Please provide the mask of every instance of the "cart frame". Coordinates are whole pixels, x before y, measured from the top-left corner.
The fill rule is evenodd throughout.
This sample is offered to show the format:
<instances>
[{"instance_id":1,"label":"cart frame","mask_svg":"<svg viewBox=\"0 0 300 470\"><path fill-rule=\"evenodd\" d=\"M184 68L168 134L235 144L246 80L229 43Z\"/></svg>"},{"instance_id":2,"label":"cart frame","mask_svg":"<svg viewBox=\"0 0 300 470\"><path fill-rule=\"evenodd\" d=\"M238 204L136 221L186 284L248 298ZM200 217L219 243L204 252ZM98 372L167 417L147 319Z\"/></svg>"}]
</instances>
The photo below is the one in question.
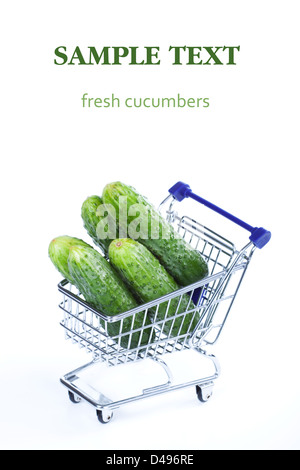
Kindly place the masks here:
<instances>
[{"instance_id":1,"label":"cart frame","mask_svg":"<svg viewBox=\"0 0 300 470\"><path fill-rule=\"evenodd\" d=\"M90 306L67 280L60 281L58 288L63 297L59 307L65 312L61 324L64 328L66 337L93 355L92 361L64 375L59 381L67 388L70 400L74 403L84 400L95 408L99 422L106 423L110 421L116 408L132 402L160 394L194 386L199 400L205 402L211 399L214 383L221 373L218 359L214 355L207 352L207 346L214 345L220 336L255 249L264 247L270 239L272 233L262 228L253 227L193 193L188 185L179 181L169 190L169 194L159 207L160 212L165 211L165 217L192 246L199 251L207 262L209 267L209 275L200 281L136 308L118 315L108 316ZM119 398L112 400L84 379L84 372L104 363L109 367L138 361L150 359L164 370L167 380L151 387L142 388L140 393ZM251 233L250 240L241 250L237 250L232 242L187 216L179 216L174 208L176 202L180 202L187 196L217 212ZM212 365L212 373L185 382L175 383L173 373L164 359L166 354L180 351L186 349L192 349L196 351ZM132 329L124 331L124 318L132 320ZM146 328L150 333L150 341L145 345L142 340ZM143 318L142 326L135 328L135 319L138 315ZM177 301L176 313L170 314L171 310L170 305ZM183 299L188 299L188 305L182 310ZM112 322L115 326L113 335L109 334ZM133 334L140 339L133 344ZM159 312L163 306L164 310L163 318ZM189 329L183 326L189 321ZM124 341L129 346L124 348ZM151 321L148 320L151 311Z\"/></svg>"}]
</instances>

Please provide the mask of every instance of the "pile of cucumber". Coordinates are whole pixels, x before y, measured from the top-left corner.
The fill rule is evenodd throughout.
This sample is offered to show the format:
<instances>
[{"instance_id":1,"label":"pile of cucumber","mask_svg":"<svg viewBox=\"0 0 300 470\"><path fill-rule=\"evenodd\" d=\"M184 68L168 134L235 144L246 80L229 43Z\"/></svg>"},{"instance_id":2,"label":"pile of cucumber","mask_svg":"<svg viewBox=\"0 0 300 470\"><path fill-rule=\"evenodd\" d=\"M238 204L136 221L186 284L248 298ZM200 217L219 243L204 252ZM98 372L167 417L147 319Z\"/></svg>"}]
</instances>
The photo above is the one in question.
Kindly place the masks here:
<instances>
[{"instance_id":1,"label":"pile of cucumber","mask_svg":"<svg viewBox=\"0 0 300 470\"><path fill-rule=\"evenodd\" d=\"M99 251L84 241L75 237L59 236L52 240L48 250L50 259L61 274L72 284L77 287L87 302L93 307L105 314L111 316L125 312L170 293L180 288L198 281L208 275L208 267L200 253L189 245L160 214L151 203L133 188L120 182L115 182L105 186L101 196L90 196L82 203L81 214L84 226ZM195 308L189 296L185 295L160 304L155 314L155 321L164 320L167 309L169 318ZM175 336L192 331L199 319L193 312L184 316L184 323L181 315L173 321L165 322L163 332ZM147 344L151 341L150 328L142 328L142 339L139 332L121 338L121 345L125 348L133 348ZM154 312L150 309L146 323L143 311L135 315L135 322L133 326L131 315L123 320L122 333L150 324L153 320ZM139 211L139 227L138 236L134 239L129 237L130 229L137 217L135 210L138 207L146 210ZM119 333L120 322L109 322L107 326L109 335L113 336ZM127 217L121 212L120 203L124 204L126 200ZM107 229L109 216L112 221L111 227Z\"/></svg>"}]
</instances>

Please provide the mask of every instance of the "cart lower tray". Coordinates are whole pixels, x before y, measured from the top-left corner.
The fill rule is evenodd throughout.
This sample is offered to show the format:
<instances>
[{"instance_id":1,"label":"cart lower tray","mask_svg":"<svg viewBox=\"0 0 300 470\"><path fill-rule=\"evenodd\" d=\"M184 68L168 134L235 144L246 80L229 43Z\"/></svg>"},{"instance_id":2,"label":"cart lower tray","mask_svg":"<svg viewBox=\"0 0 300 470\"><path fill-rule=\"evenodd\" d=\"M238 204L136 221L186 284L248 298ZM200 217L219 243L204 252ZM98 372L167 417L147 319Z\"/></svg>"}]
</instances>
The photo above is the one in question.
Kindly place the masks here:
<instances>
[{"instance_id":1,"label":"cart lower tray","mask_svg":"<svg viewBox=\"0 0 300 470\"><path fill-rule=\"evenodd\" d=\"M70 400L74 403L79 403L84 400L95 408L98 420L102 423L107 423L112 419L114 410L129 403L167 392L179 390L186 387L196 387L196 393L199 400L204 403L211 398L213 386L220 373L220 368L218 360L214 355L208 354L203 350L199 349L180 353L180 357L176 357L176 353L171 356L176 362L169 359L168 363L160 359L154 358L115 367L110 367L106 364L98 360L94 360L61 377L61 383L67 387ZM195 377L195 370L202 373L201 377Z\"/></svg>"}]
</instances>

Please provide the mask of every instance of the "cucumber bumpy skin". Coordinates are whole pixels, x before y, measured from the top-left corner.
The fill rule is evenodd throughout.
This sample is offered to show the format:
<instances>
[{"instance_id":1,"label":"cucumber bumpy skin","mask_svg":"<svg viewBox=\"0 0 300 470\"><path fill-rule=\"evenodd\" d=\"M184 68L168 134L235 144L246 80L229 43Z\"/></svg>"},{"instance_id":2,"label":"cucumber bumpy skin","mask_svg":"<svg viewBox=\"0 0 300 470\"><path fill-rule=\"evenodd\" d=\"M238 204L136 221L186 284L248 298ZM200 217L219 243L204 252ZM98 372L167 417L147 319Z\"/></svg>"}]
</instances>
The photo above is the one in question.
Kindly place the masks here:
<instances>
[{"instance_id":1,"label":"cucumber bumpy skin","mask_svg":"<svg viewBox=\"0 0 300 470\"><path fill-rule=\"evenodd\" d=\"M133 188L120 182L115 182L106 185L103 190L102 199L104 204L111 204L115 209L119 228L120 238L124 238L128 237L133 238L141 243L151 251L180 286L186 286L202 279L208 275L208 267L206 262L198 251L194 249L175 231L173 226L166 221L150 202ZM145 223L140 223L140 232L136 238L126 231L137 216L135 215L129 215L130 208L136 204L140 204L146 208L146 215L142 216ZM120 196L127 197L127 227L124 226L123 219L119 214L120 200Z\"/></svg>"},{"instance_id":2,"label":"cucumber bumpy skin","mask_svg":"<svg viewBox=\"0 0 300 470\"><path fill-rule=\"evenodd\" d=\"M65 235L54 238L49 245L48 252L50 259L56 268L62 275L65 278L70 282L73 283L73 280L70 273L68 265L68 261L69 251L71 246L77 246L90 247L87 243L80 239L75 237Z\"/></svg>"},{"instance_id":3,"label":"cucumber bumpy skin","mask_svg":"<svg viewBox=\"0 0 300 470\"><path fill-rule=\"evenodd\" d=\"M110 316L122 313L132 309L138 307L138 303L123 281L114 270L110 264L101 254L91 247L87 248L85 247L75 246L70 248L68 260L69 270L76 286L79 290L87 302L93 307L105 314ZM132 333L130 342L129 334L132 329L143 328L144 312L142 311L135 314L135 318L134 325L132 325L132 316L127 317L120 321L116 322L107 322L107 330L109 335L113 337L123 333L129 333L121 337L121 345L125 348L130 349L148 344L150 337L151 328L145 328L140 339L142 330ZM150 324L150 320L145 319L145 324Z\"/></svg>"},{"instance_id":4,"label":"cucumber bumpy skin","mask_svg":"<svg viewBox=\"0 0 300 470\"><path fill-rule=\"evenodd\" d=\"M173 292L180 288L176 282L160 263L154 255L143 245L136 240L128 239L117 239L110 243L109 252L109 257L112 264L131 289L136 292L142 302L146 303ZM172 335L173 336L184 335L192 331L196 326L199 320L199 313L195 311L195 305L186 293L180 299L180 295L170 301L163 302L159 306L155 320L163 322L167 312L167 318L172 317L178 313L179 316L160 324L163 328L163 333ZM150 313L152 317L156 309L154 307ZM179 315L187 311L190 311L185 315Z\"/></svg>"},{"instance_id":5,"label":"cucumber bumpy skin","mask_svg":"<svg viewBox=\"0 0 300 470\"><path fill-rule=\"evenodd\" d=\"M103 203L102 199L99 196L95 195L86 198L82 205L81 210L81 216L83 221L84 227L87 231L90 236L93 240L96 246L100 247L103 253L107 255L109 246L113 238L100 238L97 234L97 227L101 226L101 222L103 219L98 213L98 209Z\"/></svg>"}]
</instances>

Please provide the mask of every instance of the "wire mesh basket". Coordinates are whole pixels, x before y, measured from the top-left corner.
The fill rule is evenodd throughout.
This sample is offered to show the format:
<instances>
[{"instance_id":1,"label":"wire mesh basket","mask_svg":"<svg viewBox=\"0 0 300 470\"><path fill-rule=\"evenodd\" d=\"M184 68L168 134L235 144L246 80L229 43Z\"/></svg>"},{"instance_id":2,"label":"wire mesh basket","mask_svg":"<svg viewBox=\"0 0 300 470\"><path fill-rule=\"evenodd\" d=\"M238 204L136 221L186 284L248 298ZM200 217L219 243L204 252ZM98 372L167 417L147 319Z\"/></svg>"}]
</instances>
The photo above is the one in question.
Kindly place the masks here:
<instances>
[{"instance_id":1,"label":"wire mesh basket","mask_svg":"<svg viewBox=\"0 0 300 470\"><path fill-rule=\"evenodd\" d=\"M60 281L58 288L62 295L60 306L63 312L61 324L65 330L66 338L92 354L92 364L104 361L109 367L140 360L153 359L162 365L168 376L168 382L152 388L150 395L190 385L196 385L198 397L203 402L211 396L211 388L213 381L219 374L218 362L215 357L206 353L205 347L216 342L223 328L245 273L256 247L261 248L270 240L270 232L260 228L254 228L192 193L189 186L179 182L169 190L169 195L160 206L161 211L166 209L166 217L174 226L182 237L195 249L199 251L207 263L210 273L202 280L126 312L112 316L106 315L90 306L76 289L66 280ZM179 216L174 209L174 203L186 197L190 197L211 208L251 232L250 241L238 252L233 243L188 216ZM215 368L215 374L188 383L172 386L171 373L163 359L165 355L185 349L194 349L213 361ZM104 398L102 394L92 399L87 392L76 385L79 368L76 373L72 372L61 378L62 383L68 387L71 400L75 402L83 398L96 407L99 420L107 423L112 417L111 410L126 402L149 396L149 390L137 396L115 401ZM209 388L204 398L203 390Z\"/></svg>"}]
</instances>

